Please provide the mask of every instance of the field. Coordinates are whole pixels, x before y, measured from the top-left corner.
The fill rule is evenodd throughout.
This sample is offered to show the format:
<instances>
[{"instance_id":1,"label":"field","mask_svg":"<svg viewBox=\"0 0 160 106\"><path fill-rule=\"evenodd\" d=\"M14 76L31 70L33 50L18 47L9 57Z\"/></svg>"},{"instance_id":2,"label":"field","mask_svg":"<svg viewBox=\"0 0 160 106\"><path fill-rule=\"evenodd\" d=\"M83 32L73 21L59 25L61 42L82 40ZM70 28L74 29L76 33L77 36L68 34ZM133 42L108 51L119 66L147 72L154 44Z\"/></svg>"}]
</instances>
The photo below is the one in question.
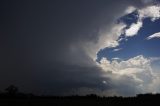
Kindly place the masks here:
<instances>
[{"instance_id":1,"label":"field","mask_svg":"<svg viewBox=\"0 0 160 106\"><path fill-rule=\"evenodd\" d=\"M61 97L37 96L24 96L6 97L1 97L0 100L0 106L78 106L76 105L85 106L85 105L92 106L108 106L121 105L125 106L136 105L152 105L159 104L160 99L160 95L158 94L154 95L150 94L147 94L143 95L139 95L135 97L100 97L95 95L79 96L75 96Z\"/></svg>"}]
</instances>

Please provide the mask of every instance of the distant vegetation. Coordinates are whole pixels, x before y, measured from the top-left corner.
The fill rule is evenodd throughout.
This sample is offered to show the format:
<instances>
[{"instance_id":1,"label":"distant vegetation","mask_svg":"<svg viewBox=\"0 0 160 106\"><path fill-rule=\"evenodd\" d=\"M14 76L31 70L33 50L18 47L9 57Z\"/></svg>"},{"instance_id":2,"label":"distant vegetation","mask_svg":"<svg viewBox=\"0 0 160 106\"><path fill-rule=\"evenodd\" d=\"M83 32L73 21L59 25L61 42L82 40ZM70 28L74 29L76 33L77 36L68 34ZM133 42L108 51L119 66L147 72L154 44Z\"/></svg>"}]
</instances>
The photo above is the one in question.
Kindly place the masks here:
<instances>
[{"instance_id":1,"label":"distant vegetation","mask_svg":"<svg viewBox=\"0 0 160 106\"><path fill-rule=\"evenodd\" d=\"M28 94L22 93L19 92L17 87L13 85L7 87L4 92L0 92L0 106L78 106L76 105L85 106L85 105L92 106L104 106L125 105L129 105L127 106L134 105L149 105L160 104L160 94L140 94L135 97L115 97L117 96L111 97L101 97L94 94L92 94L84 96L77 96L79 95L71 96L64 96L66 97L58 96L36 96L32 94Z\"/></svg>"}]
</instances>

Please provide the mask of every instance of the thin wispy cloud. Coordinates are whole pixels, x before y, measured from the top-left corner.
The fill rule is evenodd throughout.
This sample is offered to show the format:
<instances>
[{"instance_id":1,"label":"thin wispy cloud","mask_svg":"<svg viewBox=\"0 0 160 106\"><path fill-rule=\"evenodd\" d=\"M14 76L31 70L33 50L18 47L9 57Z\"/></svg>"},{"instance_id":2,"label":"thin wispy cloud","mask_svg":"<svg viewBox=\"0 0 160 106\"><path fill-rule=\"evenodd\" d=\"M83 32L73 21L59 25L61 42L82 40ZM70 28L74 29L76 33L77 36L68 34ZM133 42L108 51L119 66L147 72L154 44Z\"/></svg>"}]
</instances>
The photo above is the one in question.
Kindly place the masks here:
<instances>
[{"instance_id":1,"label":"thin wispy cloud","mask_svg":"<svg viewBox=\"0 0 160 106\"><path fill-rule=\"evenodd\" d=\"M156 38L160 38L160 32L156 33L152 35L151 35L145 39L150 40Z\"/></svg>"}]
</instances>

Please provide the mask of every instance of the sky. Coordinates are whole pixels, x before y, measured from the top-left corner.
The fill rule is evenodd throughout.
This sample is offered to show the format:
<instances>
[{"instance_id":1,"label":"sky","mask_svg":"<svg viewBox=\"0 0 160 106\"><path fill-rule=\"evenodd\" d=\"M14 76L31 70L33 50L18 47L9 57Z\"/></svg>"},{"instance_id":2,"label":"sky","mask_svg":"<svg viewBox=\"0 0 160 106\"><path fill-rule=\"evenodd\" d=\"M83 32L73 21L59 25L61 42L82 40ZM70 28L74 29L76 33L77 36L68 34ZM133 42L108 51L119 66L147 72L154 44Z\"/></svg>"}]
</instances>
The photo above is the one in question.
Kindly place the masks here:
<instances>
[{"instance_id":1,"label":"sky","mask_svg":"<svg viewBox=\"0 0 160 106\"><path fill-rule=\"evenodd\" d=\"M132 57L134 57L138 55L143 55L147 57L158 57L160 56L159 52L160 48L158 45L160 45L160 34L159 32L160 24L160 20L158 20L154 21L154 22L147 18L143 20L143 26L138 32L136 35L130 38L125 37L125 34L122 34L120 38L124 38L123 40L118 43L121 43L117 46L112 48L106 48L102 50L98 53L98 59L99 61L102 57L106 57L111 60L112 58L116 58L117 57L123 59L128 59ZM128 21L132 21L132 17L131 19L125 19L130 16L125 16L123 21L128 25L131 23ZM159 36L159 37L150 37L157 32L157 36ZM134 21L135 17L134 19L133 17L133 23ZM133 13L132 14L134 17Z\"/></svg>"},{"instance_id":2,"label":"sky","mask_svg":"<svg viewBox=\"0 0 160 106\"><path fill-rule=\"evenodd\" d=\"M160 5L159 0L91 0L38 0L40 1L32 0L1 0L0 3L0 91L1 91L11 84L16 85L22 92L31 93L29 92L39 95L56 95L60 96L65 95L84 95L93 93L102 96L135 96L136 94L147 93L160 93L160 47L157 45L160 45Z\"/></svg>"}]
</instances>

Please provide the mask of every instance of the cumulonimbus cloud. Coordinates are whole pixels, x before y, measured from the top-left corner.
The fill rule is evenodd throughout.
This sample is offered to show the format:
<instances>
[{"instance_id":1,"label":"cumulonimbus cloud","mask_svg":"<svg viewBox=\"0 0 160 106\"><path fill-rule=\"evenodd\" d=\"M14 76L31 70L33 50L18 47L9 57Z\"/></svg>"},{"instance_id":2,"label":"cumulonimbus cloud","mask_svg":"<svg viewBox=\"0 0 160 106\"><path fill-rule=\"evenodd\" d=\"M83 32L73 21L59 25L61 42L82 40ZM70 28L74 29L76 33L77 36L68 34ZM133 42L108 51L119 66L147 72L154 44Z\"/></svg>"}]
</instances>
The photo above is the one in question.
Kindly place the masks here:
<instances>
[{"instance_id":1,"label":"cumulonimbus cloud","mask_svg":"<svg viewBox=\"0 0 160 106\"><path fill-rule=\"evenodd\" d=\"M137 17L138 17L137 21L136 23L132 23L129 27L130 28L126 28L127 26L126 24L122 22L117 24L112 24L111 28L106 32L100 33L100 35L99 39L96 44L90 43L86 43L90 45L88 46L87 44L87 50L90 56L95 59L96 57L96 53L101 49L115 47L119 45L119 40L118 42L119 37L123 34L127 37L131 37L137 35L138 31L143 27L143 20L147 18L149 18L153 21L154 21L160 18L160 9L159 5L148 5L142 8L137 8L133 6L128 6L125 11L124 9L123 15L127 15L125 14L133 12L136 10L138 13Z\"/></svg>"},{"instance_id":2,"label":"cumulonimbus cloud","mask_svg":"<svg viewBox=\"0 0 160 106\"><path fill-rule=\"evenodd\" d=\"M137 93L143 93L140 89L143 91L150 91L145 89L144 86L149 85L149 81L153 81L156 86L159 86L158 83L159 78L155 77L154 80L150 80L144 85L143 78L138 75L142 73L145 74L145 72L148 74L150 79L155 74L150 74L149 64L149 60L142 56L134 57L124 61L118 58L114 58L112 62L104 58L104 63L98 63L94 61L97 57L97 53L100 49L116 47L120 44L118 40L121 34L125 34L126 24L122 22L120 23L116 23L118 18L132 12L136 9L141 10L146 7L141 4L140 0L123 0L119 1L115 0L96 0L78 1L70 0L62 2L58 0L56 1L49 1L45 2L40 0L38 4L34 1L28 3L28 1L17 2L8 9L4 7L10 5L10 3L4 6L2 17L3 21L0 25L3 30L1 33L4 37L0 40L1 45L0 60L0 89L2 89L10 83L20 86L25 91L39 93L60 95L61 94L70 94L74 93L71 91L80 92L80 94L93 93L106 95L134 95ZM143 11L141 17L148 17ZM140 60L146 61L146 63L141 62ZM153 11L157 11L157 6ZM154 15L149 12L149 16ZM22 17L18 17L21 12ZM144 67L148 67L146 71L144 69ZM38 5L29 5L33 3ZM157 15L153 19L157 19ZM133 27L136 25L132 25L129 27ZM127 67L123 65L127 63ZM117 68L121 68L119 72ZM105 69L109 67L108 71ZM148 11L148 7L147 9L144 11ZM128 8L129 6L133 7Z\"/></svg>"},{"instance_id":3,"label":"cumulonimbus cloud","mask_svg":"<svg viewBox=\"0 0 160 106\"><path fill-rule=\"evenodd\" d=\"M112 83L111 86L116 86L119 88L123 87L121 86L125 86L129 88L128 91L130 93L123 93L126 91L122 91L125 89L114 89L114 93L112 92L113 94L122 95L134 95L138 93L159 92L160 92L158 89L157 91L157 86L160 86L160 79L158 75L154 71L154 70L151 65L153 61L154 60L150 58L146 58L142 55L138 55L140 56L133 57L129 59L124 61L119 59L112 59L111 61L104 57L101 61L100 59L100 63L97 63L99 67L101 67L104 72L105 70L106 74L103 75L109 78L110 78ZM125 29L126 25L124 23L124 27L120 28L121 32L120 30L118 34L117 32L117 37L115 40L119 46L118 38L119 38L121 34L125 34L126 37L131 37L137 35L138 31L143 27L143 20L147 18L149 18L153 21L154 21L160 18L160 15L159 6L155 5L150 5L140 9L136 9L138 12L138 18L136 23L131 24L129 28L127 29ZM159 34L155 34L150 36L149 35L148 39L151 39L155 37L159 37ZM131 8L131 10L128 10L133 12L135 9L136 8ZM133 92L131 88L135 88ZM106 48L111 48L109 47L111 46L107 47L107 45L106 44ZM112 33L109 34L112 36ZM132 83L132 85L128 84L131 83ZM121 83L125 83L124 85ZM113 46L116 47L116 46L117 45ZM117 83L118 81L119 83L119 84ZM156 86L156 87L153 86L157 85Z\"/></svg>"},{"instance_id":4,"label":"cumulonimbus cloud","mask_svg":"<svg viewBox=\"0 0 160 106\"><path fill-rule=\"evenodd\" d=\"M79 92L81 94L93 93L101 95L115 95L132 96L137 94L140 93L157 92L158 91L154 86L154 85L159 86L159 76L156 75L153 70L151 66L151 60L148 58L146 58L142 55L134 57L124 61L120 59L117 58L110 61L105 58L104 58L98 63L95 61L97 67L98 67L102 70L98 70L104 73L102 74L101 75L103 80L99 83L100 89L96 87L95 88L85 87L81 87L76 90L72 90L77 93ZM129 28L130 29L126 29L126 24L122 22L117 24L118 23L111 22L108 28L105 32L104 30L99 32L98 34L99 36L97 41L95 42L89 41L91 42L83 42L83 44L78 44L78 47L75 45L72 46L76 48L74 49L71 50L75 51L77 47L78 51L79 49L85 52L91 59L95 60L97 55L96 56L97 53L100 49L117 47L119 44L119 40L118 42L119 37L124 33L126 37L131 36L129 37L135 36L143 25L143 20L148 17L152 19L153 21L160 18L154 15L154 13L147 16L141 11L150 11L150 9L145 9L149 7L147 6L142 8L138 8L134 7L129 10L123 10L127 12L122 12L120 16L124 15L128 12L128 13L132 13L134 10L138 10L138 18L137 23L133 23ZM102 83L105 81L107 83ZM116 20L111 20L114 21Z\"/></svg>"},{"instance_id":5,"label":"cumulonimbus cloud","mask_svg":"<svg viewBox=\"0 0 160 106\"><path fill-rule=\"evenodd\" d=\"M115 92L117 92L117 95L122 95L126 96L128 95L129 97L130 94L122 94L123 90L123 89L121 90L117 89L122 87L120 86L124 85L121 83L124 83L126 87L130 88L134 87L135 91L133 93L132 89L130 90L131 95L135 95L138 93L156 92L157 92L155 89L154 84L156 85L160 85L160 79L153 70L151 66L152 59L146 58L142 55L141 55L134 57L124 61L125 60L119 60L121 61L115 60L115 59L111 61L107 60L107 58L103 58L100 62L99 64L102 68L107 74L103 76L109 77L111 79L112 83L111 85L113 86L117 86L119 88L115 89ZM132 85L131 86L128 82L128 81L132 81L130 83L134 84ZM122 82L118 84L117 83L117 82Z\"/></svg>"}]
</instances>

